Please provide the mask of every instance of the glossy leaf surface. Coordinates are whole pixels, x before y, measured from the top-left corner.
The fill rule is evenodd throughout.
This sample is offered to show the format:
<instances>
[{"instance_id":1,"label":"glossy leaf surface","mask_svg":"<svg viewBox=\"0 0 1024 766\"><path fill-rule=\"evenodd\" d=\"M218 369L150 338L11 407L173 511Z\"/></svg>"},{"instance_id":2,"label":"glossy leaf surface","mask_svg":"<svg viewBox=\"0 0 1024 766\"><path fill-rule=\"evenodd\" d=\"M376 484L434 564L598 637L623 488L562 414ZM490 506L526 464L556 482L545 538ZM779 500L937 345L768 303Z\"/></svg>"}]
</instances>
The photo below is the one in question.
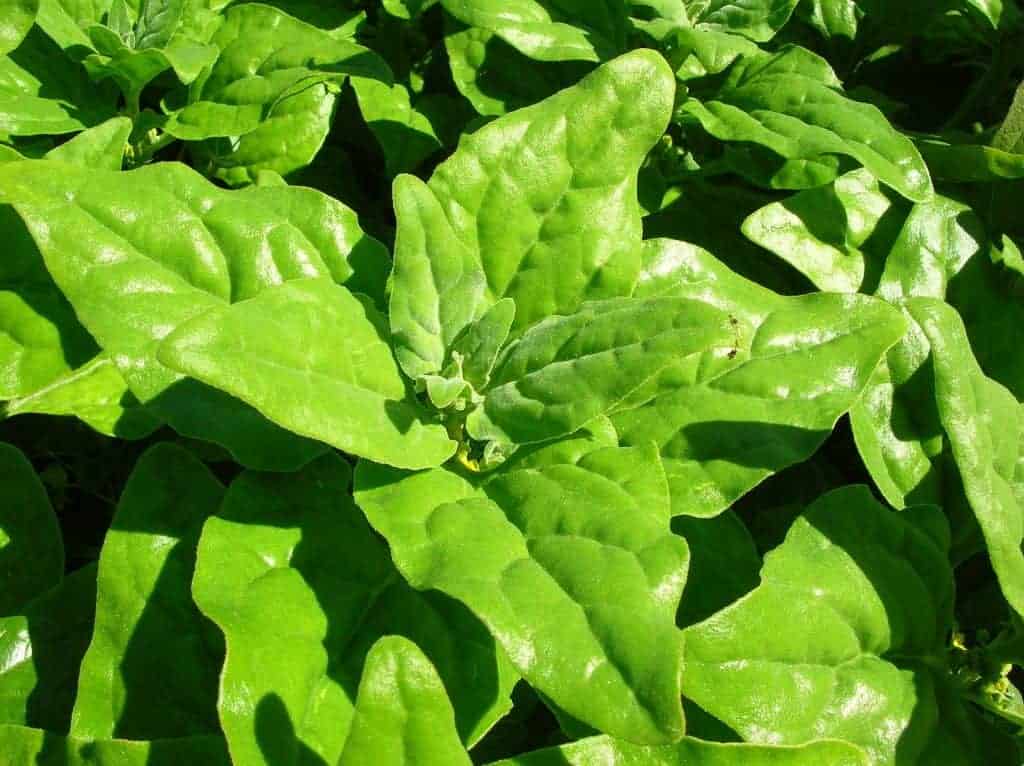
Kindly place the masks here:
<instances>
[{"instance_id":1,"label":"glossy leaf surface","mask_svg":"<svg viewBox=\"0 0 1024 766\"><path fill-rule=\"evenodd\" d=\"M435 588L462 601L481 618L527 681L572 715L600 729L641 742L669 742L681 737L683 724L678 685L679 638L674 623L675 609L685 580L688 552L684 542L668 532L668 496L656 454L652 448L597 448L583 441L580 447L543 449L514 459L491 475L481 489L445 468L411 475L367 463L359 464L355 498L376 529L387 538L400 571L415 588Z\"/></svg>"},{"instance_id":2,"label":"glossy leaf surface","mask_svg":"<svg viewBox=\"0 0 1024 766\"><path fill-rule=\"evenodd\" d=\"M206 524L200 544L193 592L197 605L225 632L227 653L219 700L220 717L235 764L290 764L318 757L329 763L338 762L353 718L356 693L366 653L382 635L404 635L415 641L431 659L455 702L458 731L464 741L475 742L508 707L507 696L516 678L482 627L463 607L435 594L418 595L399 578L384 547L345 493L350 479L348 465L334 455L321 458L293 475L244 474L232 484L220 513ZM266 603L280 604L278 610L265 609Z\"/></svg>"}]
</instances>

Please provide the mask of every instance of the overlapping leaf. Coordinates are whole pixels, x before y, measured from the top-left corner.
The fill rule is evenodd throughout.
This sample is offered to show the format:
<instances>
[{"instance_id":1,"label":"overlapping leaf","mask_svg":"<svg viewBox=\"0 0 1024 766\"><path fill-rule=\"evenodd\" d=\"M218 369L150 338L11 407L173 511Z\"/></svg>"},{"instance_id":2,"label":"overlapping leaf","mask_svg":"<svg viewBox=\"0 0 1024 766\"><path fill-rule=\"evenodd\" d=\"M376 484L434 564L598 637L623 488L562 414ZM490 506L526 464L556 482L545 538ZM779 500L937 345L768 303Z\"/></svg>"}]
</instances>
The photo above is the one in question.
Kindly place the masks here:
<instances>
[{"instance_id":1,"label":"overlapping leaf","mask_svg":"<svg viewBox=\"0 0 1024 766\"><path fill-rule=\"evenodd\" d=\"M582 438L519 454L478 487L454 471L442 469L412 475L362 461L357 472L355 498L376 529L387 539L400 572L415 588L439 590L462 601L485 623L525 679L571 715L599 729L636 742L673 742L684 733L678 683L680 643L674 620L676 606L685 581L688 553L685 542L668 531L668 495L655 449L603 447L592 438Z\"/></svg>"},{"instance_id":2,"label":"overlapping leaf","mask_svg":"<svg viewBox=\"0 0 1024 766\"><path fill-rule=\"evenodd\" d=\"M640 209L636 199L637 172L645 155L664 130L672 103L673 79L663 60L653 52L636 51L603 66L576 85L544 101L496 120L465 139L457 152L436 170L428 185L408 176L398 179L394 191L398 225L394 282L389 315L402 368L413 378L443 370L452 341L492 304L505 296L516 301L514 336L546 316L574 311L583 301L629 294L639 272Z\"/></svg>"},{"instance_id":3,"label":"overlapping leaf","mask_svg":"<svg viewBox=\"0 0 1024 766\"><path fill-rule=\"evenodd\" d=\"M95 631L81 668L71 731L75 737L98 740L114 739L156 740L219 732L215 708L217 683L223 658L219 638L192 603L191 588L197 542L205 520L218 510L224 489L199 460L180 448L161 443L142 455L126 486L100 555Z\"/></svg>"},{"instance_id":4,"label":"overlapping leaf","mask_svg":"<svg viewBox=\"0 0 1024 766\"><path fill-rule=\"evenodd\" d=\"M343 460L330 454L293 475L243 474L230 488L220 513L206 524L200 543L193 593L197 604L225 633L228 654L221 681L219 711L234 763L280 766L321 758L327 763L338 763L358 705L356 690L370 646L383 635L404 635L414 640L432 661L453 700L459 735L464 742L474 743L509 707L507 696L516 678L482 626L462 606L436 594L418 594L401 581L384 547L346 494L351 474ZM389 657L375 657L365 695L377 700L373 675L384 671Z\"/></svg>"},{"instance_id":5,"label":"overlapping leaf","mask_svg":"<svg viewBox=\"0 0 1024 766\"><path fill-rule=\"evenodd\" d=\"M702 249L666 240L654 240L646 244L647 263L636 296L673 295L704 301L730 314L735 335L732 345L680 361L624 402L612 419L624 444L640 444L652 438L659 444L672 492L673 514L714 516L770 474L811 455L859 395L883 354L901 338L906 325L897 311L876 298L826 294L784 298L738 276Z\"/></svg>"},{"instance_id":6,"label":"overlapping leaf","mask_svg":"<svg viewBox=\"0 0 1024 766\"><path fill-rule=\"evenodd\" d=\"M938 509L925 507L898 514L883 508L863 486L832 491L814 504L795 522L782 545L766 557L759 587L746 597L686 631L685 694L753 743L795 745L823 738L840 738L862 747L872 764L974 763L981 752L987 763L1014 763L1014 746L994 732L959 699L944 674L942 654L952 615L952 576L946 557L948 530Z\"/></svg>"},{"instance_id":7,"label":"overlapping leaf","mask_svg":"<svg viewBox=\"0 0 1024 766\"><path fill-rule=\"evenodd\" d=\"M187 381L155 359L157 344L180 324L207 311L253 295L265 287L299 277L351 278L356 248L374 250L343 205L312 191L279 186L234 192L221 191L182 165L160 164L121 174L87 171L61 163L41 161L0 165L4 201L13 202L34 236L53 279L71 303L79 319L114 360L135 396L178 430L228 446L242 463L268 468L295 468L323 449L274 427L254 410L218 391Z\"/></svg>"}]
</instances>

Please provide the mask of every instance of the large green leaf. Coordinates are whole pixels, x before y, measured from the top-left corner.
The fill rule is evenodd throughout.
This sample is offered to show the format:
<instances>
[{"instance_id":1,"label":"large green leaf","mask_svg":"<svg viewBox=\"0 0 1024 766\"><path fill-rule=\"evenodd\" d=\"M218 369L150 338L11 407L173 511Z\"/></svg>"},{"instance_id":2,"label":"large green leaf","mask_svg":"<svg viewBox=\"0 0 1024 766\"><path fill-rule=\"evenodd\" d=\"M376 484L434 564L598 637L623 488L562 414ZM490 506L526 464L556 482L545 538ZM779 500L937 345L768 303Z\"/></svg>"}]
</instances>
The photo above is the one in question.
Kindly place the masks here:
<instances>
[{"instance_id":1,"label":"large green leaf","mask_svg":"<svg viewBox=\"0 0 1024 766\"><path fill-rule=\"evenodd\" d=\"M470 766L471 761L456 732L454 714L443 684L434 667L415 644L402 637L381 638L368 653L360 681L352 724L338 766L360 766L371 763L383 766L404 766L408 764L427 766Z\"/></svg>"},{"instance_id":2,"label":"large green leaf","mask_svg":"<svg viewBox=\"0 0 1024 766\"><path fill-rule=\"evenodd\" d=\"M253 181L260 170L270 169L284 175L310 163L326 138L334 108L337 85L347 74L358 75L390 82L391 74L383 60L364 47L303 22L269 6L249 2L230 9L211 42L221 50L209 73L199 80L193 88L189 104L172 115L164 130L189 142L228 136L231 140L211 141L196 147L197 156L207 173L236 186Z\"/></svg>"},{"instance_id":3,"label":"large green leaf","mask_svg":"<svg viewBox=\"0 0 1024 766\"><path fill-rule=\"evenodd\" d=\"M89 168L115 171L121 169L132 126L131 120L125 117L116 117L78 134L54 149L46 153L45 158Z\"/></svg>"},{"instance_id":4,"label":"large green leaf","mask_svg":"<svg viewBox=\"0 0 1024 766\"><path fill-rule=\"evenodd\" d=\"M854 158L883 183L913 201L925 201L932 196L933 190L927 167L911 140L897 131L875 106L848 98L841 90L838 81L825 62L804 49L791 47L770 56L759 55L744 57L732 66L723 85L703 99L690 96L681 107L682 114L700 123L710 134L722 141L756 143L789 160L813 160L824 155L844 155Z\"/></svg>"},{"instance_id":5,"label":"large green leaf","mask_svg":"<svg viewBox=\"0 0 1024 766\"><path fill-rule=\"evenodd\" d=\"M869 172L862 169L843 175L831 184L801 192L785 200L773 203L755 212L744 221L742 229L745 236L793 265L821 290L839 292L858 292L863 285L867 268L865 255L860 249L872 235L892 204Z\"/></svg>"},{"instance_id":6,"label":"large green leaf","mask_svg":"<svg viewBox=\"0 0 1024 766\"><path fill-rule=\"evenodd\" d=\"M873 764L1015 764L1015 745L992 731L958 697L946 670L945 644L952 617L953 581L946 555L949 534L939 509L925 506L898 514L881 506L866 487L849 487L824 495L793 524L783 544L766 557L759 587L740 601L687 630L683 686L685 695L753 743L796 745L824 738L840 738L862 747Z\"/></svg>"},{"instance_id":7,"label":"large green leaf","mask_svg":"<svg viewBox=\"0 0 1024 766\"><path fill-rule=\"evenodd\" d=\"M74 572L53 588L24 606L18 615L0 618L0 723L34 726L57 732L68 732L74 703L80 666L92 633L96 599L96 565L90 565Z\"/></svg>"},{"instance_id":8,"label":"large green leaf","mask_svg":"<svg viewBox=\"0 0 1024 766\"><path fill-rule=\"evenodd\" d=\"M540 61L598 61L610 58L624 50L628 28L627 5L624 0L440 0L445 10L467 25L492 32L525 55Z\"/></svg>"},{"instance_id":9,"label":"large green leaf","mask_svg":"<svg viewBox=\"0 0 1024 766\"><path fill-rule=\"evenodd\" d=\"M30 394L7 401L5 411L7 416L29 413L76 417L100 433L117 438L135 440L147 437L162 425L162 421L140 404L128 387L113 361L105 355L100 355L73 371L69 372Z\"/></svg>"},{"instance_id":10,"label":"large green leaf","mask_svg":"<svg viewBox=\"0 0 1024 766\"><path fill-rule=\"evenodd\" d=\"M516 677L482 625L462 606L437 594L417 594L396 573L384 544L377 538L348 495L350 469L338 456L328 454L294 475L245 473L231 485L220 513L207 522L200 543L193 592L197 604L225 633L228 655L221 680L219 712L235 766L303 764L314 762L337 763L352 721L356 692L367 651L383 635L405 635L422 648L437 669L453 701L458 732L464 742L473 743L511 706L507 698Z\"/></svg>"},{"instance_id":11,"label":"large green leaf","mask_svg":"<svg viewBox=\"0 0 1024 766\"><path fill-rule=\"evenodd\" d=\"M355 265L348 259L367 243L352 219L326 214L344 207L314 191L287 187L267 187L234 192L220 190L181 164L157 164L126 173L88 171L56 162L36 161L0 164L0 187L5 201L13 202L35 238L51 275L94 338L109 353L138 399L180 432L223 444L244 464L267 469L294 469L324 448L273 426L254 410L220 392L184 378L154 358L159 342L180 324L211 309L252 296L265 287L300 277L348 277Z\"/></svg>"},{"instance_id":12,"label":"large green leaf","mask_svg":"<svg viewBox=\"0 0 1024 766\"><path fill-rule=\"evenodd\" d=\"M936 407L968 501L981 528L989 556L1003 592L1011 606L1019 614L1024 615L1024 511L1016 499L1014 486L1022 427L1019 404L1010 392L984 375L973 356L962 321L954 309L936 299L918 298L908 301L907 309L921 328L931 350Z\"/></svg>"},{"instance_id":13,"label":"large green leaf","mask_svg":"<svg viewBox=\"0 0 1024 766\"><path fill-rule=\"evenodd\" d=\"M167 739L217 732L216 696L223 651L217 636L191 601L191 587L197 543L204 521L218 510L224 489L197 458L172 444L160 444L143 453L128 481L100 553L95 631L81 669L71 731L77 737L101 740L113 738L138 740Z\"/></svg>"},{"instance_id":14,"label":"large green leaf","mask_svg":"<svg viewBox=\"0 0 1024 766\"><path fill-rule=\"evenodd\" d=\"M850 744L837 741L823 741L794 747L742 744L720 744L686 737L675 745L653 746L642 746L606 737L592 737L555 748L541 750L497 762L490 766L595 766L599 764L611 766L868 766L869 762L864 752Z\"/></svg>"},{"instance_id":15,"label":"large green leaf","mask_svg":"<svg viewBox=\"0 0 1024 766\"><path fill-rule=\"evenodd\" d=\"M20 450L6 442L0 442L0 497L8 498L0 507L0 616L15 614L27 603L59 583L64 575L64 547L60 528L45 489L28 460Z\"/></svg>"},{"instance_id":16,"label":"large green leaf","mask_svg":"<svg viewBox=\"0 0 1024 766\"><path fill-rule=\"evenodd\" d=\"M572 433L598 415L603 415L635 389L673 363L689 355L708 351L712 346L730 348L735 336L725 313L703 302L671 297L623 298L584 303L573 315L552 317L533 326L504 354L494 371L482 405L467 418L467 430L476 439L523 443L542 441Z\"/></svg>"},{"instance_id":17,"label":"large green leaf","mask_svg":"<svg viewBox=\"0 0 1024 766\"><path fill-rule=\"evenodd\" d=\"M198 737L150 742L119 740L93 740L74 737L65 737L52 732L18 726L0 725L0 748L6 765L34 764L38 766L179 766L183 764L201 764L205 766L229 766L230 762L222 737Z\"/></svg>"},{"instance_id":18,"label":"large green leaf","mask_svg":"<svg viewBox=\"0 0 1024 766\"><path fill-rule=\"evenodd\" d=\"M0 132L21 136L51 135L78 132L114 116L116 105L116 88L98 87L90 82L84 69L65 55L39 28L33 28L15 50L0 58Z\"/></svg>"},{"instance_id":19,"label":"large green leaf","mask_svg":"<svg viewBox=\"0 0 1024 766\"><path fill-rule=\"evenodd\" d=\"M684 733L678 678L681 645L673 617L686 577L688 550L683 540L669 532L667 488L654 447L599 448L588 438L520 454L487 477L481 488L447 468L411 474L362 461L357 469L356 500L377 530L387 539L399 570L415 588L439 590L464 602L488 627L528 682L570 714L596 728L636 742L673 742Z\"/></svg>"},{"instance_id":20,"label":"large green leaf","mask_svg":"<svg viewBox=\"0 0 1024 766\"><path fill-rule=\"evenodd\" d=\"M624 444L641 444L653 439L660 445L672 493L673 514L714 516L770 474L810 456L856 400L882 356L901 338L906 326L899 312L878 299L851 295L819 294L785 298L736 275L702 249L668 240L652 240L646 244L646 267L636 294L640 297L671 295L705 301L730 314L735 334L734 344L682 361L629 397L612 419Z\"/></svg>"},{"instance_id":21,"label":"large green leaf","mask_svg":"<svg viewBox=\"0 0 1024 766\"><path fill-rule=\"evenodd\" d=\"M435 171L427 187L413 178L398 178L395 189L398 224L390 319L403 369L414 377L442 370L452 341L493 303L505 296L516 301L514 335L548 315L573 312L585 300L626 295L631 291L640 269L641 210L637 202L637 172L647 153L663 132L671 110L674 82L662 57L650 51L635 51L606 64L570 88L535 105L504 116L463 139L458 151Z\"/></svg>"},{"instance_id":22,"label":"large green leaf","mask_svg":"<svg viewBox=\"0 0 1024 766\"><path fill-rule=\"evenodd\" d=\"M369 303L328 280L300 280L265 290L253 299L209 311L182 325L165 339L158 354L162 363L248 402L273 421L298 434L313 437L345 451L404 468L424 468L439 465L453 455L456 447L445 431L413 397L395 362L383 318Z\"/></svg>"},{"instance_id":23,"label":"large green leaf","mask_svg":"<svg viewBox=\"0 0 1024 766\"><path fill-rule=\"evenodd\" d=\"M0 5L0 16L3 20L3 24L0 28L0 55L4 55L17 48L33 25L38 10L39 0L1 0Z\"/></svg>"}]
</instances>

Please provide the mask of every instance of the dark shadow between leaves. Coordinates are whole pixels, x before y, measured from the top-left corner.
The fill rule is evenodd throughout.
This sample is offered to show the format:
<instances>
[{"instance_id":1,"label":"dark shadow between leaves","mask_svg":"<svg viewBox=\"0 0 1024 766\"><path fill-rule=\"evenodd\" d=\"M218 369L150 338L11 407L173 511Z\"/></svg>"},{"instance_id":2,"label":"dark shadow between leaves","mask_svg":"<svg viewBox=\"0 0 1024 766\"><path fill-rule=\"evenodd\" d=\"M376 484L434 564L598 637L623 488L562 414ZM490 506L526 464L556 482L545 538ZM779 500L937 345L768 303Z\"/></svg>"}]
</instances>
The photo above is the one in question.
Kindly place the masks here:
<instances>
[{"instance_id":1,"label":"dark shadow between leaves","mask_svg":"<svg viewBox=\"0 0 1024 766\"><path fill-rule=\"evenodd\" d=\"M804 460L814 453L829 435L830 430L814 430L786 424L749 421L706 421L685 425L682 430L688 449L685 459L702 462L715 461L724 461L747 468L760 469L774 472Z\"/></svg>"},{"instance_id":2,"label":"dark shadow between leaves","mask_svg":"<svg viewBox=\"0 0 1024 766\"><path fill-rule=\"evenodd\" d=\"M91 564L68 575L61 584L29 604L25 611L32 651L32 661L36 674L36 682L26 698L26 723L30 726L64 734L69 731L78 682L80 666L92 636L96 601L96 564Z\"/></svg>"},{"instance_id":3,"label":"dark shadow between leaves","mask_svg":"<svg viewBox=\"0 0 1024 766\"><path fill-rule=\"evenodd\" d=\"M297 737L295 727L282 699L276 694L263 695L256 707L254 724L257 742L265 762L270 765L281 766L289 764L305 766L328 766L325 760Z\"/></svg>"},{"instance_id":4,"label":"dark shadow between leaves","mask_svg":"<svg viewBox=\"0 0 1024 766\"><path fill-rule=\"evenodd\" d=\"M138 740L167 739L217 733L220 729L216 706L219 677L224 658L224 639L218 628L198 611L192 602L191 587L199 529L194 534L186 536L176 543L160 573L125 648L117 671L125 688L120 718L115 723L114 736L121 739ZM168 651L173 647L175 663L172 673L167 667ZM163 642L163 651L155 651L154 642ZM179 619L184 611L193 612L186 620ZM167 534L180 534L180 529L168 529ZM149 528L147 533L160 533L160 528ZM198 695L189 694L193 690L202 690ZM154 706L154 697L162 701Z\"/></svg>"}]
</instances>

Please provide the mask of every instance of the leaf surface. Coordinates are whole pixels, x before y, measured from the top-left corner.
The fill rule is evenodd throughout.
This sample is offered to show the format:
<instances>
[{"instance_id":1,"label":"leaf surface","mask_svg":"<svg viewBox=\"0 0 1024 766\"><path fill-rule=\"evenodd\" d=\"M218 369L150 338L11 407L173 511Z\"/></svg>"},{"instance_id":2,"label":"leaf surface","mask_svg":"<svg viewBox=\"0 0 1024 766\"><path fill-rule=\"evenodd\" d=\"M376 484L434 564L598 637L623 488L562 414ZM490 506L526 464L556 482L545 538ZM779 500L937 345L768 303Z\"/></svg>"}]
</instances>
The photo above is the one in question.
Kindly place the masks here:
<instances>
[{"instance_id":1,"label":"leaf surface","mask_svg":"<svg viewBox=\"0 0 1024 766\"><path fill-rule=\"evenodd\" d=\"M906 325L899 312L878 299L824 293L785 298L736 275L702 249L662 239L646 244L647 265L636 294L640 297L671 295L701 300L729 313L734 322L734 345L681 361L635 392L612 417L623 444L638 444L653 438L659 444L671 488L674 515L714 516L770 474L810 456L860 394L880 359L902 336Z\"/></svg>"},{"instance_id":2,"label":"leaf surface","mask_svg":"<svg viewBox=\"0 0 1024 766\"><path fill-rule=\"evenodd\" d=\"M31 464L19 449L5 442L0 442L0 496L9 499L0 506L0 616L17 614L21 607L60 583L64 573L64 550L61 531L44 487Z\"/></svg>"},{"instance_id":3,"label":"leaf surface","mask_svg":"<svg viewBox=\"0 0 1024 766\"><path fill-rule=\"evenodd\" d=\"M446 468L411 475L362 461L357 472L356 500L377 530L388 540L397 565L411 585L420 589L437 589L462 601L485 623L527 681L571 715L599 729L639 742L662 742L678 740L683 730L678 684L679 639L673 618L686 575L688 552L684 541L668 532L668 495L654 448L586 448L574 453L556 445L514 458L489 476L481 489Z\"/></svg>"},{"instance_id":4,"label":"leaf surface","mask_svg":"<svg viewBox=\"0 0 1024 766\"><path fill-rule=\"evenodd\" d=\"M358 692L352 724L338 766L359 766L370 762L387 766L401 766L412 763L428 766L470 766L471 761L456 732L454 714L443 684L434 667L414 643L400 637L384 637L375 644L367 656Z\"/></svg>"},{"instance_id":5,"label":"leaf surface","mask_svg":"<svg viewBox=\"0 0 1024 766\"><path fill-rule=\"evenodd\" d=\"M315 438L350 453L407 468L424 468L440 465L454 453L455 445L444 430L411 396L394 359L382 319L371 305L329 280L302 280L265 290L255 298L208 312L180 326L162 343L159 358L164 364L248 402L271 420L296 433Z\"/></svg>"},{"instance_id":6,"label":"leaf surface","mask_svg":"<svg viewBox=\"0 0 1024 766\"><path fill-rule=\"evenodd\" d=\"M203 524L219 507L224 489L199 460L181 448L163 442L145 451L129 478L101 551L98 572L96 626L81 669L71 731L76 737L100 740L117 738L135 740L171 739L219 731L215 707L217 682L223 657L220 642L191 600L191 585L195 564L195 551Z\"/></svg>"},{"instance_id":7,"label":"leaf surface","mask_svg":"<svg viewBox=\"0 0 1024 766\"><path fill-rule=\"evenodd\" d=\"M226 634L227 658L221 680L219 714L235 764L279 766L317 761L337 763L351 725L364 658L375 641L383 635L405 635L421 647L436 667L455 705L455 718L461 739L471 745L509 708L508 694L517 678L484 629L465 608L437 594L418 594L406 585L395 570L384 544L377 538L347 494L351 471L339 457L327 454L294 475L245 473L231 485L220 513L207 522L200 542L193 594L198 605Z\"/></svg>"}]
</instances>

